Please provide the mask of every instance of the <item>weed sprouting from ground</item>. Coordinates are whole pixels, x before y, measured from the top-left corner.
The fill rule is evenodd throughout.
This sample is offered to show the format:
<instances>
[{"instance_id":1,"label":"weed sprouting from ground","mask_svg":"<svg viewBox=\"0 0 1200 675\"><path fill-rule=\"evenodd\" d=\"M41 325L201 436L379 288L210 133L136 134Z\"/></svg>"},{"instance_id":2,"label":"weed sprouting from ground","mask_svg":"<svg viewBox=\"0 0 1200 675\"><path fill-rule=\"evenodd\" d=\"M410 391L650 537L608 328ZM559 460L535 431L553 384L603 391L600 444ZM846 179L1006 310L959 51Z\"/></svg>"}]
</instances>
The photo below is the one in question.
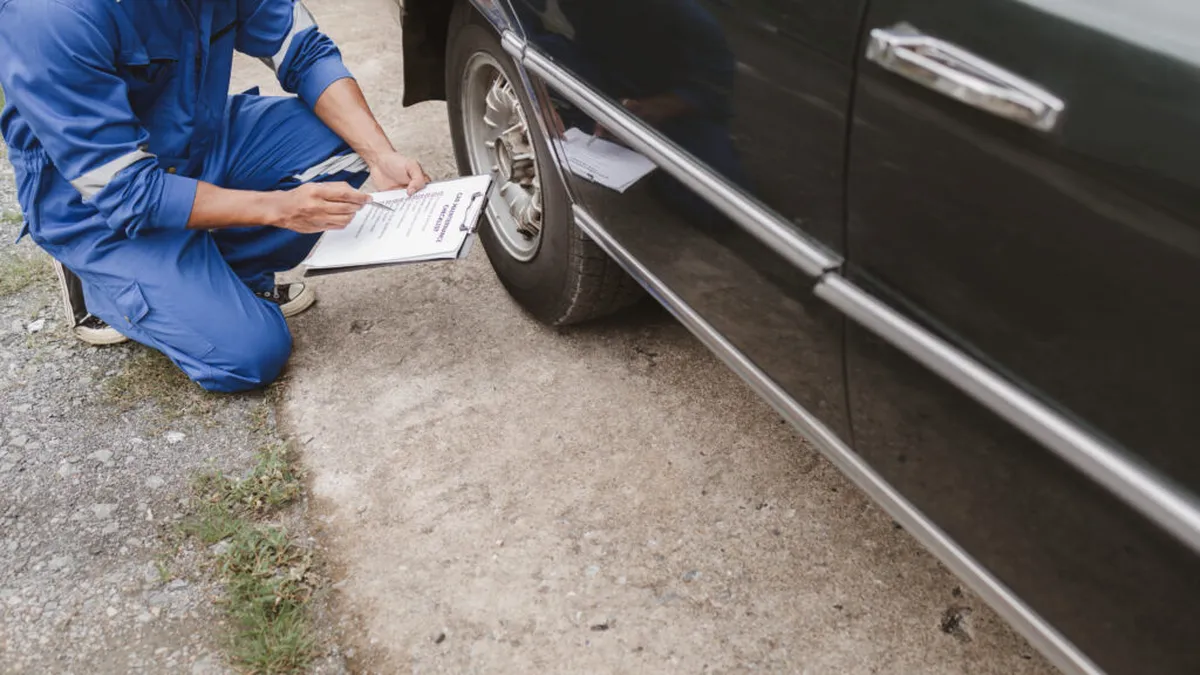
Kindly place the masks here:
<instances>
[{"instance_id":1,"label":"weed sprouting from ground","mask_svg":"<svg viewBox=\"0 0 1200 675\"><path fill-rule=\"evenodd\" d=\"M237 478L216 472L198 477L193 485L196 507L183 526L184 533L216 548L214 567L225 586L224 609L230 620L229 655L236 664L250 673L292 673L304 670L315 655L316 642L311 626L308 606L313 588L307 577L311 560L308 552L294 544L284 528L257 522L293 502L301 493L302 477L294 466L292 453L286 445L276 444L260 450L257 464L247 477Z\"/></svg>"},{"instance_id":2,"label":"weed sprouting from ground","mask_svg":"<svg viewBox=\"0 0 1200 675\"><path fill-rule=\"evenodd\" d=\"M175 419L187 414L207 415L215 409L219 397L204 391L191 381L178 367L158 351L146 349L131 357L120 372L105 381L104 390L106 402L121 411L128 411L147 401L155 403L167 419Z\"/></svg>"},{"instance_id":3,"label":"weed sprouting from ground","mask_svg":"<svg viewBox=\"0 0 1200 675\"><path fill-rule=\"evenodd\" d=\"M196 480L194 488L202 502L233 515L249 514L262 515L275 511L293 501L299 496L301 488L301 477L293 467L291 453L284 444L276 444L260 450L257 464L248 476L240 479L227 476L219 472L203 475Z\"/></svg>"},{"instance_id":4,"label":"weed sprouting from ground","mask_svg":"<svg viewBox=\"0 0 1200 675\"><path fill-rule=\"evenodd\" d=\"M284 530L272 527L242 527L231 537L228 549L218 560L218 569L227 583L226 598L227 612L235 628L230 651L236 661L256 672L269 673L293 672L306 666L313 656L315 645L307 606L312 590L305 580L309 565L308 555L293 545Z\"/></svg>"},{"instance_id":5,"label":"weed sprouting from ground","mask_svg":"<svg viewBox=\"0 0 1200 675\"><path fill-rule=\"evenodd\" d=\"M44 256L25 257L20 255L11 254L0 258L0 296L12 295L38 283L49 283L53 274L49 264L49 260Z\"/></svg>"}]
</instances>

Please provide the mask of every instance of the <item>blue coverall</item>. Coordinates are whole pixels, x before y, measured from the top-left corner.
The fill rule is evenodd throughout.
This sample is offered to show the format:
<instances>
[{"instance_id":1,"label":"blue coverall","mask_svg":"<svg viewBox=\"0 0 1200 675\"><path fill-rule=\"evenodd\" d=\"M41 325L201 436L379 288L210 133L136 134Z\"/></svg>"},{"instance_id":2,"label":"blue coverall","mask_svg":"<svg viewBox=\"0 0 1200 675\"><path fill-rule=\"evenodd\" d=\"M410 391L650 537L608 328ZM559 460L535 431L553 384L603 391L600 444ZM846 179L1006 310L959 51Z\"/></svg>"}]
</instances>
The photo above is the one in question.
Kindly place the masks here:
<instances>
[{"instance_id":1,"label":"blue coverall","mask_svg":"<svg viewBox=\"0 0 1200 675\"><path fill-rule=\"evenodd\" d=\"M0 0L0 83L7 98L0 125L16 175L19 199L31 238L82 280L88 310L132 339L162 351L205 389L237 392L275 380L291 352L291 337L278 305L254 294L274 287L274 273L293 267L307 255L317 238L270 226L206 231L186 229L199 179L223 187L253 190L287 189L309 180L345 180L359 186L367 177L345 143L315 116L311 107L330 84L349 75L333 42L318 30L310 14L297 0ZM299 97L228 95L234 49L271 64L283 88Z\"/></svg>"}]
</instances>

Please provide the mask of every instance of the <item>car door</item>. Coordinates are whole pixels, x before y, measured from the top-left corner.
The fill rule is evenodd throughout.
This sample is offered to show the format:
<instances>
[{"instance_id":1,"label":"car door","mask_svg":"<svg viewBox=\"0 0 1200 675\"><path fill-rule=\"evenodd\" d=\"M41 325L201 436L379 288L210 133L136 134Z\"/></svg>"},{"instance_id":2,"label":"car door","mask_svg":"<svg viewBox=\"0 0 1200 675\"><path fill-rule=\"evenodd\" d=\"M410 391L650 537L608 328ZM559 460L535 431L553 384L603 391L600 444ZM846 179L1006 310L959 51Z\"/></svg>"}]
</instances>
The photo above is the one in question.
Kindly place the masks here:
<instances>
[{"instance_id":1,"label":"car door","mask_svg":"<svg viewBox=\"0 0 1200 675\"><path fill-rule=\"evenodd\" d=\"M855 97L848 184L847 283L832 284L818 292L856 319L847 335L848 384L856 450L1015 596L1001 611L1067 670L1149 673L1200 672L1200 630L1196 492L1200 490L1200 354L1195 346L1200 320L1200 32L1200 8L1194 3L1166 0L871 0Z\"/></svg>"},{"instance_id":2,"label":"car door","mask_svg":"<svg viewBox=\"0 0 1200 675\"><path fill-rule=\"evenodd\" d=\"M554 105L545 115L567 129L600 134L645 154L658 166L653 173L622 193L572 175L565 176L576 203L576 220L737 371L756 374L757 386L812 434L848 435L842 367L842 317L811 294L815 276L838 263L842 234L842 182L846 117L859 16L856 4L819 0L759 0L754 2L667 0L513 0L526 41L508 43ZM561 144L558 149L562 165L568 164Z\"/></svg>"}]
</instances>

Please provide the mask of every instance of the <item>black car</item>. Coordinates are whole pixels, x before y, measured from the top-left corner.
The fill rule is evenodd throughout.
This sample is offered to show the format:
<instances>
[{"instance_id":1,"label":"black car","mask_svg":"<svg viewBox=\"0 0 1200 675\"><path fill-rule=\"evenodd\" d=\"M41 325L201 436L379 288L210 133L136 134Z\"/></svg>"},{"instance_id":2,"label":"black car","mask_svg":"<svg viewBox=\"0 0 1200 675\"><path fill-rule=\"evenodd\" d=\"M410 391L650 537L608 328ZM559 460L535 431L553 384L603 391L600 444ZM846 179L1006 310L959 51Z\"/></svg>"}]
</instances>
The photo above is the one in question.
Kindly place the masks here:
<instances>
[{"instance_id":1,"label":"black car","mask_svg":"<svg viewBox=\"0 0 1200 675\"><path fill-rule=\"evenodd\" d=\"M877 502L1065 672L1200 673L1200 500L1200 45L1200 3L1187 0L462 0L404 0L405 103L446 99L460 170L497 175L482 240L499 278L528 311L552 325L577 322L622 309L646 291L670 310ZM580 133L620 144L653 161L654 171L625 190L604 187L567 158Z\"/></svg>"}]
</instances>

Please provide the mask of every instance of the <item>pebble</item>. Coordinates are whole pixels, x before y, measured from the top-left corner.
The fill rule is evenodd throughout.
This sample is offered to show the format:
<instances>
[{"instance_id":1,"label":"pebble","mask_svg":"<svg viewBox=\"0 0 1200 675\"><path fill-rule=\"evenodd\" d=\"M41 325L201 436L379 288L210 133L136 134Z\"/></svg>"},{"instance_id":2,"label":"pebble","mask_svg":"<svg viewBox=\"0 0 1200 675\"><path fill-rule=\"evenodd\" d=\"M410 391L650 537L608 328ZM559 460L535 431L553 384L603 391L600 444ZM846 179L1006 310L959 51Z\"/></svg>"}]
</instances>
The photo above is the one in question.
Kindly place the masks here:
<instances>
[{"instance_id":1,"label":"pebble","mask_svg":"<svg viewBox=\"0 0 1200 675\"><path fill-rule=\"evenodd\" d=\"M113 456L113 452L109 450L102 450L91 454L89 458L102 463L109 463Z\"/></svg>"},{"instance_id":2,"label":"pebble","mask_svg":"<svg viewBox=\"0 0 1200 675\"><path fill-rule=\"evenodd\" d=\"M99 503L91 506L91 509L96 518L101 519L106 519L110 518L117 507L117 504L113 503Z\"/></svg>"},{"instance_id":3,"label":"pebble","mask_svg":"<svg viewBox=\"0 0 1200 675\"><path fill-rule=\"evenodd\" d=\"M46 323L46 319L38 319L33 321L27 325L26 330L30 333L37 333L43 330Z\"/></svg>"},{"instance_id":4,"label":"pebble","mask_svg":"<svg viewBox=\"0 0 1200 675\"><path fill-rule=\"evenodd\" d=\"M165 485L165 480L160 476L154 475L147 478L145 482L146 487L152 490L157 490Z\"/></svg>"},{"instance_id":5,"label":"pebble","mask_svg":"<svg viewBox=\"0 0 1200 675\"><path fill-rule=\"evenodd\" d=\"M180 432L176 431L168 431L165 435L166 441L170 444L176 444L182 441L186 438L186 435Z\"/></svg>"},{"instance_id":6,"label":"pebble","mask_svg":"<svg viewBox=\"0 0 1200 675\"><path fill-rule=\"evenodd\" d=\"M209 653L200 657L192 664L191 671L191 675L220 675L224 672L219 659L215 654Z\"/></svg>"},{"instance_id":7,"label":"pebble","mask_svg":"<svg viewBox=\"0 0 1200 675\"><path fill-rule=\"evenodd\" d=\"M148 585L158 585L161 581L161 575L158 566L154 563L147 563L143 569L142 574L143 582Z\"/></svg>"}]
</instances>

